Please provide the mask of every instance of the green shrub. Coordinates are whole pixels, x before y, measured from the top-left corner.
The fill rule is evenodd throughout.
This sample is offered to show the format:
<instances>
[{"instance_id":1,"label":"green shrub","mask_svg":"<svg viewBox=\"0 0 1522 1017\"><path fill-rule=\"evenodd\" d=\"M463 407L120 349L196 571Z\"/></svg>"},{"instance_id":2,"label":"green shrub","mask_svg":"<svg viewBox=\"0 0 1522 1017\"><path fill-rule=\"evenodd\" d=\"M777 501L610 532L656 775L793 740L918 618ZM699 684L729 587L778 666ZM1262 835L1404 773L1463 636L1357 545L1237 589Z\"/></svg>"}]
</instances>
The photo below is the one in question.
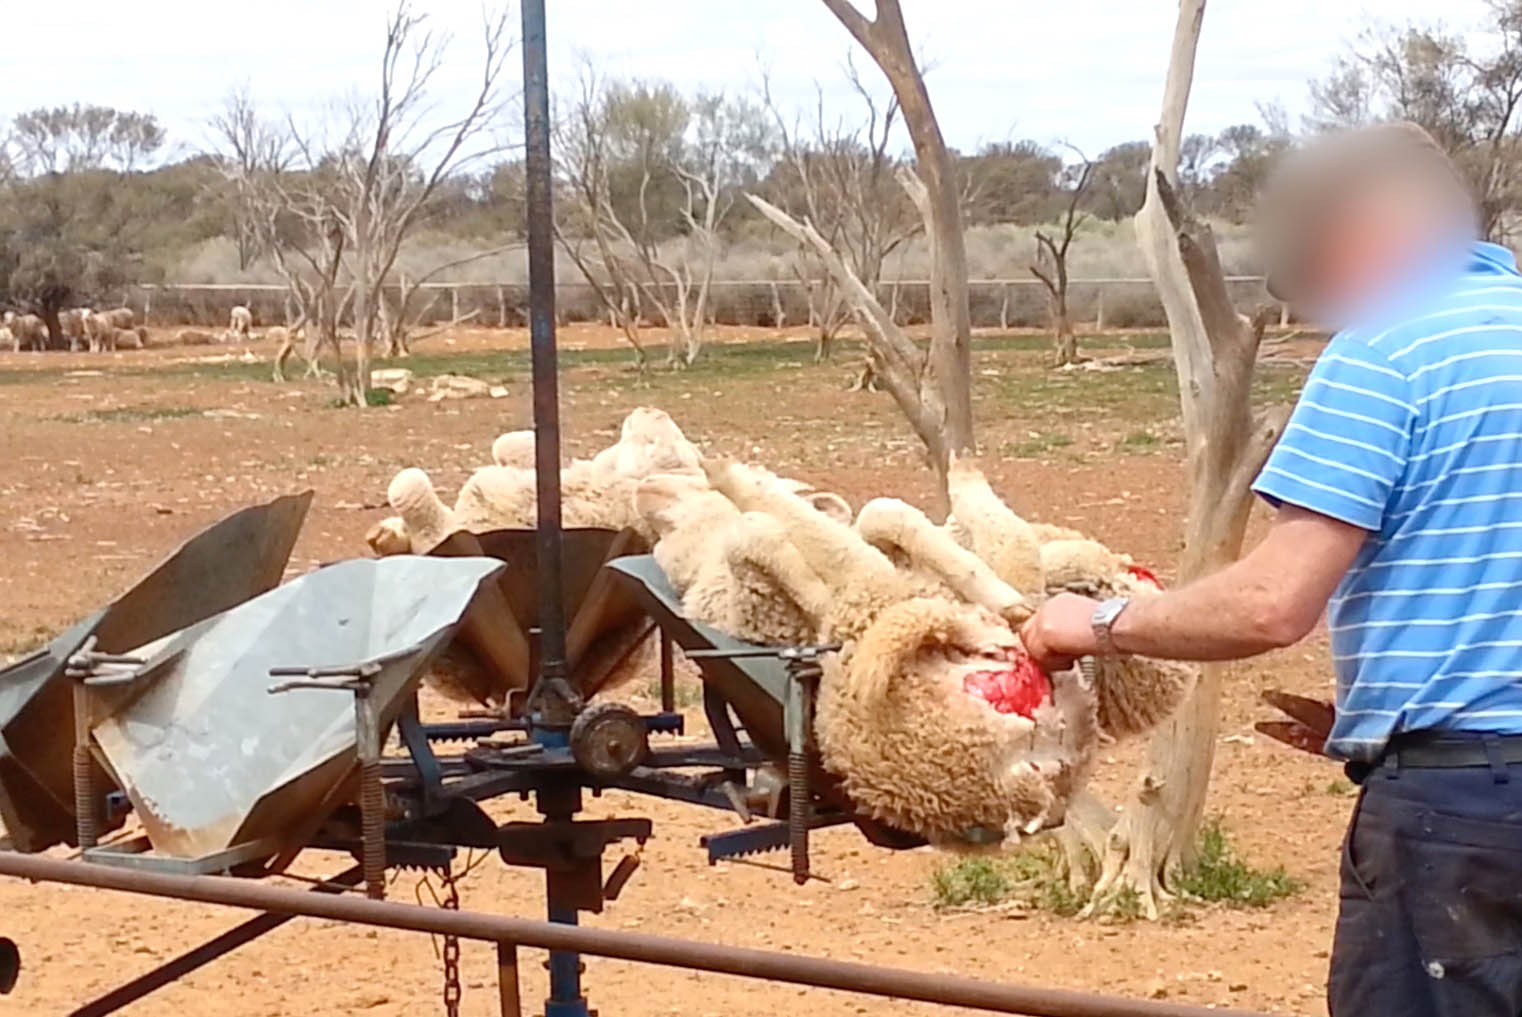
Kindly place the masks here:
<instances>
[{"instance_id":1,"label":"green shrub","mask_svg":"<svg viewBox=\"0 0 1522 1017\"><path fill-rule=\"evenodd\" d=\"M999 860L986 857L969 857L941 867L932 874L932 887L937 907L959 907L971 905L992 905L1004 901L1009 895L1014 885L1005 867Z\"/></svg>"},{"instance_id":2,"label":"green shrub","mask_svg":"<svg viewBox=\"0 0 1522 1017\"><path fill-rule=\"evenodd\" d=\"M1197 858L1179 874L1179 887L1189 897L1206 902L1221 902L1233 907L1263 908L1300 891L1304 886L1280 867L1269 870L1255 869L1238 857L1228 838L1220 817L1212 817L1205 822L1200 835Z\"/></svg>"}]
</instances>

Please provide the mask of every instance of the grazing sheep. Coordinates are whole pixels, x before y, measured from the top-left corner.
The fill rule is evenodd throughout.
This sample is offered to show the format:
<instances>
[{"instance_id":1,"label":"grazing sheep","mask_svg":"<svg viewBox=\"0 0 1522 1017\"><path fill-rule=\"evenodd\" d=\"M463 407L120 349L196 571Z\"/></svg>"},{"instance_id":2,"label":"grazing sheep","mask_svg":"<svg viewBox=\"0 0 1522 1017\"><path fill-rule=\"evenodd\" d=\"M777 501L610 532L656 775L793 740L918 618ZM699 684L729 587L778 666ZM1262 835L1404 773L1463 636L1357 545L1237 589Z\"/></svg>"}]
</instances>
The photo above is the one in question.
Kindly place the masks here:
<instances>
[{"instance_id":1,"label":"grazing sheep","mask_svg":"<svg viewBox=\"0 0 1522 1017\"><path fill-rule=\"evenodd\" d=\"M13 352L19 351L19 345L15 336L7 326L0 326L0 348L8 348Z\"/></svg>"},{"instance_id":2,"label":"grazing sheep","mask_svg":"<svg viewBox=\"0 0 1522 1017\"><path fill-rule=\"evenodd\" d=\"M66 309L59 313L60 333L68 341L70 352L77 352L87 344L88 338L86 327L86 320L92 312L89 308Z\"/></svg>"},{"instance_id":3,"label":"grazing sheep","mask_svg":"<svg viewBox=\"0 0 1522 1017\"><path fill-rule=\"evenodd\" d=\"M4 323L12 333L15 350L45 351L47 347L48 332L43 319L34 314L25 314L17 315L12 312L6 312Z\"/></svg>"},{"instance_id":4,"label":"grazing sheep","mask_svg":"<svg viewBox=\"0 0 1522 1017\"><path fill-rule=\"evenodd\" d=\"M109 320L113 328L122 329L129 329L135 326L135 314L129 307L121 306L105 312L105 315Z\"/></svg>"},{"instance_id":5,"label":"grazing sheep","mask_svg":"<svg viewBox=\"0 0 1522 1017\"><path fill-rule=\"evenodd\" d=\"M231 336L246 341L250 340L253 318L250 309L242 305L236 305L231 309L228 332Z\"/></svg>"},{"instance_id":6,"label":"grazing sheep","mask_svg":"<svg viewBox=\"0 0 1522 1017\"><path fill-rule=\"evenodd\" d=\"M91 352L101 352L114 347L117 326L107 312L92 312L84 318L83 323L88 339L88 345Z\"/></svg>"}]
</instances>

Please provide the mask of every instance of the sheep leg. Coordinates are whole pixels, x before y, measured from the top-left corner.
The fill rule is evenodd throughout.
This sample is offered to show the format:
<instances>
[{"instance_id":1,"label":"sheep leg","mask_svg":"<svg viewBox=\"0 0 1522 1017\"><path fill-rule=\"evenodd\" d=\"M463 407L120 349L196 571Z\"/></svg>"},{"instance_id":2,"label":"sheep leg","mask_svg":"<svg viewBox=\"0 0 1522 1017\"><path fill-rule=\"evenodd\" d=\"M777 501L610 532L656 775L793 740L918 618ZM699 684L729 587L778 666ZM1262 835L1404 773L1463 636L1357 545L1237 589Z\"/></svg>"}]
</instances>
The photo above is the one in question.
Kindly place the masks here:
<instances>
[{"instance_id":1,"label":"sheep leg","mask_svg":"<svg viewBox=\"0 0 1522 1017\"><path fill-rule=\"evenodd\" d=\"M704 462L704 468L712 486L745 512L756 512L777 520L812 571L830 584L888 586L897 585L899 578L890 561L860 538L850 527L828 517L763 471L750 470L736 464Z\"/></svg>"},{"instance_id":2,"label":"sheep leg","mask_svg":"<svg viewBox=\"0 0 1522 1017\"><path fill-rule=\"evenodd\" d=\"M870 545L899 549L911 562L936 574L963 600L988 608L1008 620L1019 622L1030 616L1031 609L1022 595L1002 580L976 555L957 544L945 530L935 525L919 510L897 499L881 498L868 503L858 515L857 530Z\"/></svg>"},{"instance_id":3,"label":"sheep leg","mask_svg":"<svg viewBox=\"0 0 1522 1017\"><path fill-rule=\"evenodd\" d=\"M776 520L756 514L747 514L726 531L723 549L727 565L733 570L749 567L769 577L814 623L816 632L822 629L833 599L828 587L811 567Z\"/></svg>"}]
</instances>

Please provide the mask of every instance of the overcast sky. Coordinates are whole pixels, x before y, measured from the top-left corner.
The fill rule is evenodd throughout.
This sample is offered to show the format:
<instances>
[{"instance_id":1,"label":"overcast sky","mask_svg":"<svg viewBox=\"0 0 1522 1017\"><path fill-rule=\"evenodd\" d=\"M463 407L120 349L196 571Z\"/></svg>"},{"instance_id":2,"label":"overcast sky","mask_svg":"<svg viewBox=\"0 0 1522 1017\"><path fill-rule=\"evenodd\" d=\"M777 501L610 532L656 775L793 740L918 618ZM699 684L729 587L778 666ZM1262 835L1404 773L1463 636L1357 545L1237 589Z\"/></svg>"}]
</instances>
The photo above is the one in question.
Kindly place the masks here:
<instances>
[{"instance_id":1,"label":"overcast sky","mask_svg":"<svg viewBox=\"0 0 1522 1017\"><path fill-rule=\"evenodd\" d=\"M230 87L245 80L265 107L300 113L323 101L373 87L388 0L259 0L231 5L195 0L4 0L4 34L10 41L0 62L0 116L43 105L90 102L156 113L180 150L195 150L208 138L204 124ZM932 71L928 84L945 133L958 148L1014 137L1071 141L1093 152L1115 142L1146 136L1158 110L1162 73L1177 6L1168 0L903 0L911 33ZM547 0L552 81L572 77L583 54L606 75L666 78L684 88L753 89L767 67L777 93L790 105L810 102L814 80L848 113L841 69L851 39L816 0ZM1306 84L1375 16L1392 22L1441 16L1456 29L1471 29L1482 17L1483 0L1235 0L1215 0L1208 9L1187 129L1212 132L1233 123L1256 120L1256 100L1280 100L1295 114L1305 106ZM480 0L415 0L455 41L446 89L466 91L479 39ZM19 45L17 40L52 40L52 45Z\"/></svg>"}]
</instances>

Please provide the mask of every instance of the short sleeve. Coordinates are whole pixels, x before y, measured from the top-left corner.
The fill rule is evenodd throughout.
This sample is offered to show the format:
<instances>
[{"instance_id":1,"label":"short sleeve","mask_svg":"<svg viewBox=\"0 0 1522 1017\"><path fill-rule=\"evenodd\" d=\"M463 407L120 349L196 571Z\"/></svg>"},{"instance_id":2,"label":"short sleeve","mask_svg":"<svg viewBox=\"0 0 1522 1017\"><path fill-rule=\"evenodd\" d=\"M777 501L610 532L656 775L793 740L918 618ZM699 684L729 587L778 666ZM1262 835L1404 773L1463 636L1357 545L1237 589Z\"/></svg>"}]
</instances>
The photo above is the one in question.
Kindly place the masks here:
<instances>
[{"instance_id":1,"label":"short sleeve","mask_svg":"<svg viewBox=\"0 0 1522 1017\"><path fill-rule=\"evenodd\" d=\"M1339 337L1331 342L1312 371L1283 434L1254 485L1254 491L1274 506L1288 503L1374 532L1381 528L1392 490L1405 470L1416 412L1405 375L1390 365L1380 352L1363 343Z\"/></svg>"}]
</instances>

